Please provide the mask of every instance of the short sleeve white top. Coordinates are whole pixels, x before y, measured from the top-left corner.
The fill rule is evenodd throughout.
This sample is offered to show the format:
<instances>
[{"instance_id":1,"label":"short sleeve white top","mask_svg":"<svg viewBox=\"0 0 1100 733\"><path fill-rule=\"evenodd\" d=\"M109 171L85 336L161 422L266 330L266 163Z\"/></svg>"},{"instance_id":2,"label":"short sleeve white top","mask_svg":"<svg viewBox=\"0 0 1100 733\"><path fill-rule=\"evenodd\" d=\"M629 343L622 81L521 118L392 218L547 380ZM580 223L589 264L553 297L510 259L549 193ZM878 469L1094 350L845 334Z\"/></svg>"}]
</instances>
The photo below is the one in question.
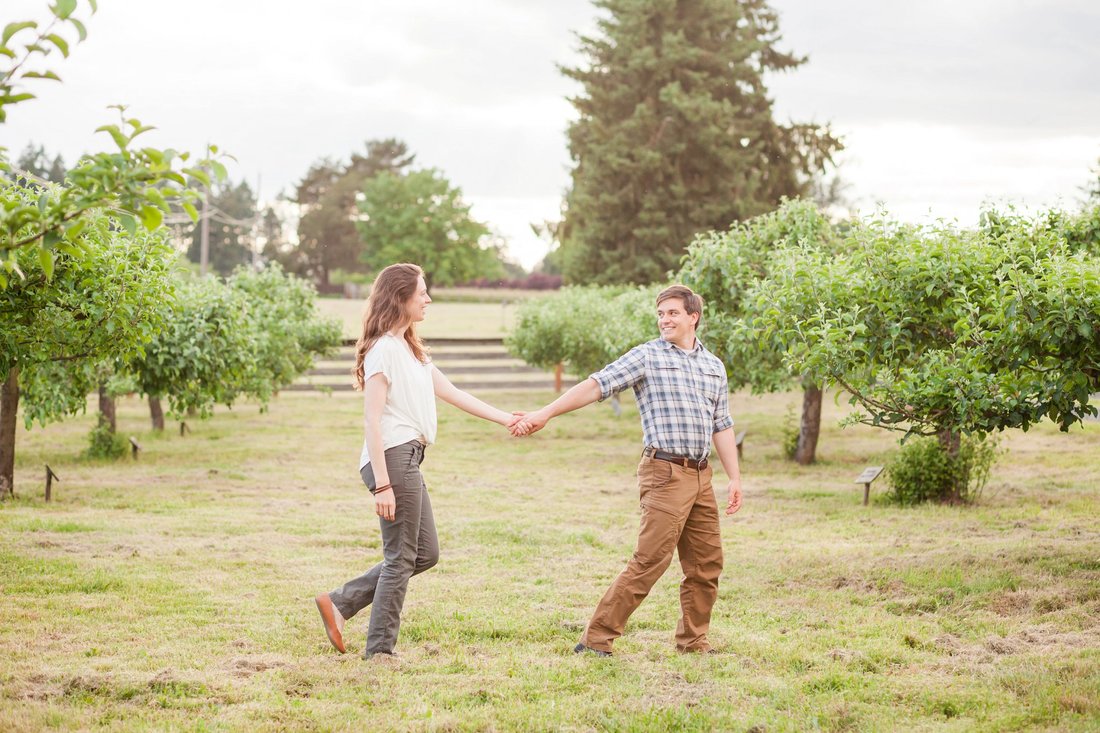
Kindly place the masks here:
<instances>
[{"instance_id":1,"label":"short sleeve white top","mask_svg":"<svg viewBox=\"0 0 1100 733\"><path fill-rule=\"evenodd\" d=\"M383 374L388 383L388 392L380 423L383 450L414 440L422 440L430 445L436 440L437 416L430 360L423 364L415 358L404 340L386 333L375 342L364 358L364 381L376 374ZM369 435L365 437L360 459L360 470L370 462L367 445Z\"/></svg>"}]
</instances>

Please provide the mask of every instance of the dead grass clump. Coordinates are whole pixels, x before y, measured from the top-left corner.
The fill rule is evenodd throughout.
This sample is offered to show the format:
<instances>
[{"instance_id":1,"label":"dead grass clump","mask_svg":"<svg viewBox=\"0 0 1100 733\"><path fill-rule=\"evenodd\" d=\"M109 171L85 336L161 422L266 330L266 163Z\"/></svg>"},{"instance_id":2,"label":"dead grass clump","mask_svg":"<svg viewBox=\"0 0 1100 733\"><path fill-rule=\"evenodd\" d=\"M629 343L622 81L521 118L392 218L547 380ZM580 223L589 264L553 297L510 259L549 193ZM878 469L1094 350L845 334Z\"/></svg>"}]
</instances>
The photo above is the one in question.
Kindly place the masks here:
<instances>
[{"instance_id":1,"label":"dead grass clump","mask_svg":"<svg viewBox=\"0 0 1100 733\"><path fill-rule=\"evenodd\" d=\"M966 645L958 636L948 633L938 636L932 640L932 646L939 651L953 656L961 653L966 649ZM909 643L909 637L907 634L906 643L911 646L915 646Z\"/></svg>"},{"instance_id":2,"label":"dead grass clump","mask_svg":"<svg viewBox=\"0 0 1100 733\"><path fill-rule=\"evenodd\" d=\"M1067 694L1059 697L1057 701L1060 708L1080 715L1091 714L1100 712L1100 702L1095 697L1091 697L1081 694Z\"/></svg>"},{"instance_id":3,"label":"dead grass clump","mask_svg":"<svg viewBox=\"0 0 1100 733\"><path fill-rule=\"evenodd\" d=\"M1002 616L1012 616L1024 614L1030 610L1032 603L1030 594L1026 591L1006 591L995 595L988 601L988 608L995 613Z\"/></svg>"},{"instance_id":4,"label":"dead grass clump","mask_svg":"<svg viewBox=\"0 0 1100 733\"><path fill-rule=\"evenodd\" d=\"M1035 604L1035 611L1042 614L1050 613L1064 609L1066 606L1066 599L1058 595L1047 595L1038 599Z\"/></svg>"},{"instance_id":5,"label":"dead grass clump","mask_svg":"<svg viewBox=\"0 0 1100 733\"><path fill-rule=\"evenodd\" d=\"M1023 646L1018 640L1010 638L989 636L983 645L986 649L998 655L1006 655L1019 653L1022 650Z\"/></svg>"}]
</instances>

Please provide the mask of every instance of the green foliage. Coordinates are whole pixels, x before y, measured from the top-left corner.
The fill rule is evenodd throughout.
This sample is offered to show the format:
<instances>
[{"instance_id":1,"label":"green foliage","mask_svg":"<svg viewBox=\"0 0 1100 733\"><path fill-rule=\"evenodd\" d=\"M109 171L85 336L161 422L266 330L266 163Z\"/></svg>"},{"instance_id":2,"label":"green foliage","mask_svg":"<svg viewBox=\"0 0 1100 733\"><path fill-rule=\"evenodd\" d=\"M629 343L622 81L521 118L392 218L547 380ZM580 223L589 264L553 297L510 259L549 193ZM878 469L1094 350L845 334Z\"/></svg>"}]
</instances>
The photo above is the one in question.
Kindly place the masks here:
<instances>
[{"instance_id":1,"label":"green foliage","mask_svg":"<svg viewBox=\"0 0 1100 733\"><path fill-rule=\"evenodd\" d=\"M953 455L943 447L938 439L931 437L916 437L904 442L888 467L887 478L891 490L887 495L889 500L904 505L909 505L933 501L939 502L956 501L971 503L979 499L998 453L996 437L983 435L962 437L957 454Z\"/></svg>"},{"instance_id":2,"label":"green foliage","mask_svg":"<svg viewBox=\"0 0 1100 733\"><path fill-rule=\"evenodd\" d=\"M85 458L95 459L116 460L126 454L128 447L128 442L123 436L111 431L108 425L99 424L89 433L89 445L83 454Z\"/></svg>"},{"instance_id":3,"label":"green foliage","mask_svg":"<svg viewBox=\"0 0 1100 733\"><path fill-rule=\"evenodd\" d=\"M1062 229L1031 220L1001 217L998 225L968 232L943 223L927 227L901 225L879 218L851 230L844 253L829 253L811 248L792 248L778 253L769 279L759 284L756 326L783 348L787 365L827 385L838 384L865 410L852 420L917 434L986 433L1007 428L1026 428L1047 417L1065 429L1097 410L1089 404L1090 394L1100 389L1100 260L1068 244Z\"/></svg>"},{"instance_id":4,"label":"green foliage","mask_svg":"<svg viewBox=\"0 0 1100 733\"><path fill-rule=\"evenodd\" d=\"M550 368L561 362L569 373L584 376L599 370L635 346L657 337L655 309L655 299L659 287L592 286L588 287L566 287L553 296L528 300L521 305L517 313L516 326L505 340L506 346L512 354L535 366Z\"/></svg>"},{"instance_id":5,"label":"green foliage","mask_svg":"<svg viewBox=\"0 0 1100 733\"><path fill-rule=\"evenodd\" d=\"M797 453L801 431L799 421L795 417L793 409L788 408L785 414L782 428L781 439L781 446L784 456L788 459L793 460Z\"/></svg>"},{"instance_id":6,"label":"green foliage","mask_svg":"<svg viewBox=\"0 0 1100 733\"><path fill-rule=\"evenodd\" d=\"M770 392L789 388L792 374L784 363L782 344L766 338L764 332L752 328L753 321L759 314L753 289L768 277L777 255L783 249L809 247L826 253L839 249L838 238L829 223L813 202L802 200L785 200L776 211L736 224L725 232L710 232L696 236L683 260L678 279L704 298L703 334L709 349L726 364L731 390L749 385L755 393Z\"/></svg>"},{"instance_id":7,"label":"green foliage","mask_svg":"<svg viewBox=\"0 0 1100 733\"><path fill-rule=\"evenodd\" d=\"M586 65L562 72L583 85L583 92L572 100L579 116L567 132L574 166L565 217L559 231L565 277L571 283L656 282L676 267L686 244L699 232L727 229L731 223L771 211L782 199L808 193L810 177L823 169L842 145L826 128L810 124L777 124L764 81L765 75L795 68L805 60L778 50L778 17L764 0L647 2L597 0L596 6L608 14L598 21L599 35L580 38Z\"/></svg>"},{"instance_id":8,"label":"green foliage","mask_svg":"<svg viewBox=\"0 0 1100 733\"><path fill-rule=\"evenodd\" d=\"M176 284L176 295L165 327L125 369L133 374L142 393L167 399L171 413L178 417L192 408L204 417L210 414L214 404L231 405L240 395L256 369L256 347L258 335L250 318L250 305L244 294L233 290L214 277Z\"/></svg>"},{"instance_id":9,"label":"green foliage","mask_svg":"<svg viewBox=\"0 0 1100 733\"><path fill-rule=\"evenodd\" d=\"M0 375L6 375L11 367L20 365L21 403L28 428L35 421L42 424L85 409L85 396L99 385L102 362L132 358L162 329L173 290L169 274L173 255L164 231L125 233L116 220L100 214L90 217L76 244L80 249L79 257L60 250L47 271L42 260L25 249L12 254L26 276L0 292ZM59 188L49 185L42 195L58 195Z\"/></svg>"},{"instance_id":10,"label":"green foliage","mask_svg":"<svg viewBox=\"0 0 1100 733\"><path fill-rule=\"evenodd\" d=\"M242 396L253 397L265 405L273 395L311 367L315 356L325 354L341 341L340 325L317 314L312 286L275 265L259 273L241 268L225 283L211 278L182 284L166 327L129 366L142 393L168 399L170 413L178 417L192 409L207 417L215 404L231 405Z\"/></svg>"},{"instance_id":11,"label":"green foliage","mask_svg":"<svg viewBox=\"0 0 1100 733\"><path fill-rule=\"evenodd\" d=\"M482 241L491 233L486 226L470 217L470 207L462 201L460 189L454 186L434 168L401 175L383 173L369 180L363 188L364 199L358 204L363 215L357 225L365 247L361 260L371 269L377 270L396 262L413 262L423 267L429 285L451 285L482 277L493 278L503 274L499 249L482 247Z\"/></svg>"},{"instance_id":12,"label":"green foliage","mask_svg":"<svg viewBox=\"0 0 1100 733\"><path fill-rule=\"evenodd\" d=\"M84 253L82 233L89 226L97 211L117 210L120 227L135 237L139 226L151 232L160 226L172 203L177 203L195 217L194 203L200 195L187 186L185 174L208 183L211 176L197 168L176 168L190 157L187 153L131 145L135 138L152 128L124 115L122 125L106 125L99 129L111 135L118 148L117 152L87 155L66 173L66 184L34 197L26 195L27 191L39 193L39 185L26 187L8 178L0 178L0 290L7 288L12 280L25 277L25 263L16 255L23 250L30 250L49 277L55 259L61 254L79 258ZM6 162L0 160L0 170L10 170ZM200 165L213 165L217 162L203 161Z\"/></svg>"},{"instance_id":13,"label":"green foliage","mask_svg":"<svg viewBox=\"0 0 1100 733\"><path fill-rule=\"evenodd\" d=\"M276 263L258 272L241 267L228 281L226 285L246 300L254 338L254 364L243 385L243 391L265 403L272 394L287 386L312 367L315 358L329 354L341 343L342 327L336 319L321 316L316 305L316 293L311 283L284 272Z\"/></svg>"}]
</instances>

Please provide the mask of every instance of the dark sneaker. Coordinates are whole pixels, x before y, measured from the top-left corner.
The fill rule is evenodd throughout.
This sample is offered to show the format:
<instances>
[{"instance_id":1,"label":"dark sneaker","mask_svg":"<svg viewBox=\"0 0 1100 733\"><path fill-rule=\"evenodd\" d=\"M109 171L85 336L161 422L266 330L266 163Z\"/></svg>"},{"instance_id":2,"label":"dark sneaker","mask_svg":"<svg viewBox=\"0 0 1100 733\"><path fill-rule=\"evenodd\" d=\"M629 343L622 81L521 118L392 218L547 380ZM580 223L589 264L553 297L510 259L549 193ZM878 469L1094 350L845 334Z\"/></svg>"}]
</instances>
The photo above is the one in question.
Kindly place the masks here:
<instances>
[{"instance_id":1,"label":"dark sneaker","mask_svg":"<svg viewBox=\"0 0 1100 733\"><path fill-rule=\"evenodd\" d=\"M613 652L600 650L589 647L582 643L578 643L574 648L574 652L578 654L585 653L587 652L599 657L611 657Z\"/></svg>"}]
</instances>

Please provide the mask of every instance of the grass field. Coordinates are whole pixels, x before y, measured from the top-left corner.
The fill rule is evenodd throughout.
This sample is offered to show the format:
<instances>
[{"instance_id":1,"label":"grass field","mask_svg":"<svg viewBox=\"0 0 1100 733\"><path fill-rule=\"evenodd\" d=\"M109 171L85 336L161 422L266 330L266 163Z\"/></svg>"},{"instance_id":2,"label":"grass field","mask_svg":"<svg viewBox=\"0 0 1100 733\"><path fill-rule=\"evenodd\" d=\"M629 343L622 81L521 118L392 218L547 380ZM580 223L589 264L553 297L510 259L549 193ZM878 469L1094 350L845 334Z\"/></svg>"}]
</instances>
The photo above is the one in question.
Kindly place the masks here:
<instances>
[{"instance_id":1,"label":"grass field","mask_svg":"<svg viewBox=\"0 0 1100 733\"><path fill-rule=\"evenodd\" d=\"M497 303L458 302L433 302L429 307L428 317L419 327L420 335L427 339L453 337L457 335L467 338L501 338L513 327L516 308L516 300ZM339 319L343 323L344 338L359 338L362 322L363 301L346 299L318 299L318 307L322 313Z\"/></svg>"},{"instance_id":2,"label":"grass field","mask_svg":"<svg viewBox=\"0 0 1100 733\"><path fill-rule=\"evenodd\" d=\"M429 450L425 468L440 530L442 563L410 583L396 667L362 660L366 614L348 622L349 655L338 656L326 641L311 599L380 559L379 530L354 466L360 442L360 407L356 397L285 394L264 415L248 404L196 424L188 437L150 435L140 402L122 401L119 430L136 436L145 449L139 460L109 464L79 461L91 415L19 435L16 500L0 505L0 729L241 730L973 731L1100 730L1100 541L1096 477L1100 423L1062 435L1048 426L1012 435L979 507L861 507L861 488L851 482L865 465L885 460L892 448L891 436L865 428L836 429L840 409L827 402L820 465L802 469L779 459L784 411L798 396L733 397L734 414L749 431L744 462L745 507L723 525L726 566L711 635L721 655L679 656L672 646L679 576L675 563L636 614L610 660L570 653L593 606L632 551L638 515L633 476L641 437L632 403L618 420L605 405L564 417L526 442L442 407L439 444ZM505 408L529 407L550 394L488 395ZM43 462L60 475L53 504L41 502Z\"/></svg>"}]
</instances>

